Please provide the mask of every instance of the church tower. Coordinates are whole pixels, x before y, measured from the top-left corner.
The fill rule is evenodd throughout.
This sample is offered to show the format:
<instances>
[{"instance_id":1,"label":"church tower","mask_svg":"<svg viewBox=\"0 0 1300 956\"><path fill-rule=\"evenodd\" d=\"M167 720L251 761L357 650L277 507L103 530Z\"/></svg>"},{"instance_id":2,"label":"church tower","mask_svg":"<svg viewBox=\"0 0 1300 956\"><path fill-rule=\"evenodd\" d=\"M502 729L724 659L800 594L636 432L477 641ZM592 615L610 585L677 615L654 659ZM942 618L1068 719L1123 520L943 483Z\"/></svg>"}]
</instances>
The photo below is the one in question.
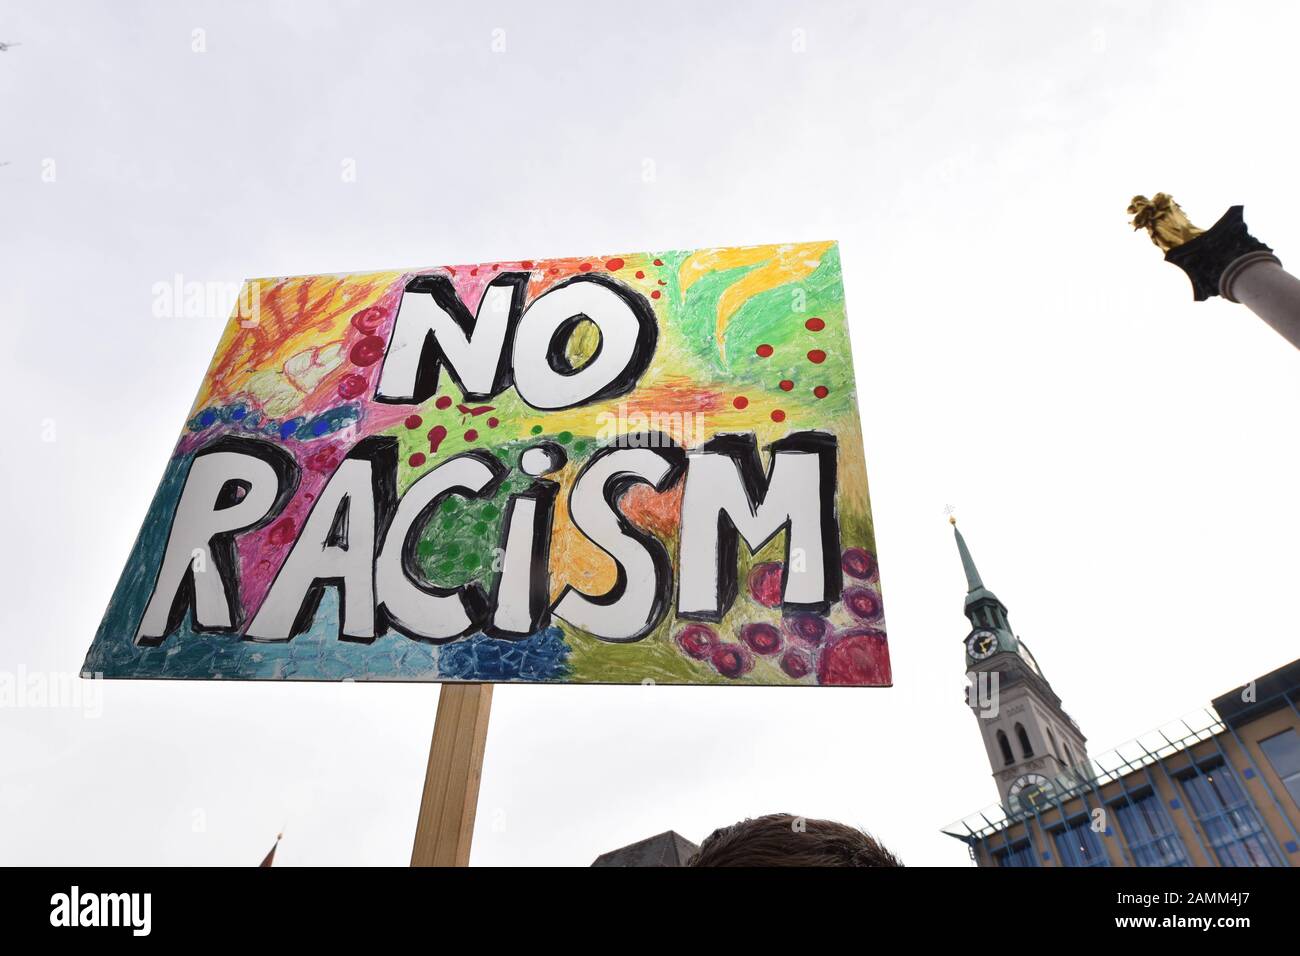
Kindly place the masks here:
<instances>
[{"instance_id":1,"label":"church tower","mask_svg":"<svg viewBox=\"0 0 1300 956\"><path fill-rule=\"evenodd\" d=\"M1006 607L983 583L963 536L952 518L956 543L968 584L964 612L973 627L964 640L966 672L969 684L968 702L977 718L1002 806L1012 813L1028 810L1050 797L1051 790L1065 782L1091 776L1084 734L1062 707L1061 702L1025 644L1011 630Z\"/></svg>"}]
</instances>

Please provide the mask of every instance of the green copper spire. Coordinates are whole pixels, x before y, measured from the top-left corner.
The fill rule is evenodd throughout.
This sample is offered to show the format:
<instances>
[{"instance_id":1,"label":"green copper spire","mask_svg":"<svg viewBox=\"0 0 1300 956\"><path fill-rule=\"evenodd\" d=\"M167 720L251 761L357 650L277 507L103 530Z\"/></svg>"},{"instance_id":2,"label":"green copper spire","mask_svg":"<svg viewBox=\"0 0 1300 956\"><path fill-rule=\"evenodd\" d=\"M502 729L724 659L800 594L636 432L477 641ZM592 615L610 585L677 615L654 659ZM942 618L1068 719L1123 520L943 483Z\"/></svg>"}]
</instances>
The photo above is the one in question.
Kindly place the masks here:
<instances>
[{"instance_id":1,"label":"green copper spire","mask_svg":"<svg viewBox=\"0 0 1300 956\"><path fill-rule=\"evenodd\" d=\"M983 584L968 547L960 531L957 527L955 518L950 518L963 567L968 583L968 590L972 593L978 590L984 590Z\"/></svg>"},{"instance_id":2,"label":"green copper spire","mask_svg":"<svg viewBox=\"0 0 1300 956\"><path fill-rule=\"evenodd\" d=\"M964 538L957 526L955 517L950 519L968 586L964 613L975 628L990 628L999 632L1001 650L1013 650L1018 643L1010 626L1006 608L993 592L984 585Z\"/></svg>"}]
</instances>

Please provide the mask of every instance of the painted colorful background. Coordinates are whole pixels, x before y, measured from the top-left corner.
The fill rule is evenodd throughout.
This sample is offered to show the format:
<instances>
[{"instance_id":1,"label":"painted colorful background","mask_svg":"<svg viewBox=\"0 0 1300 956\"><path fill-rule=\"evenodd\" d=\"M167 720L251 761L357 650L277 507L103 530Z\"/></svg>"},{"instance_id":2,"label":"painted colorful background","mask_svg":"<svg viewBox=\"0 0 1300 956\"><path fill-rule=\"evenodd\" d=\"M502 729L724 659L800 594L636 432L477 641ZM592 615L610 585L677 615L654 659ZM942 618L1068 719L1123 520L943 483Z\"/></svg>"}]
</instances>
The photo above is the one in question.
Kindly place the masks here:
<instances>
[{"instance_id":1,"label":"painted colorful background","mask_svg":"<svg viewBox=\"0 0 1300 956\"><path fill-rule=\"evenodd\" d=\"M257 307L231 318L82 670L112 678L159 678L889 685L891 677L837 244L817 243L497 263L413 271L251 280L244 301ZM570 460L562 472L551 547L552 599L568 584L597 595L614 584L614 562L573 527L566 511L566 490L591 452L619 432L643 430L652 423L688 448L719 432L755 432L761 448L791 431L818 429L836 434L843 594L827 615L783 615L779 606L784 536L779 535L756 555L740 547L740 593L728 616L717 626L677 621L671 612L650 636L631 644L609 644L559 621L520 641L475 634L437 647L388 632L369 645L336 640L337 593L328 587L311 630L283 644L252 643L235 636L195 632L188 621L157 647L136 647L131 641L150 594L190 458L196 450L224 433L270 438L292 454L303 471L298 491L278 518L237 538L241 594L251 620L315 498L348 450L365 436L390 434L401 442L398 494L443 458L472 448L487 448L512 467L521 450L542 437L563 444ZM473 312L487 283L502 271L529 271L528 302L567 277L602 272L648 297L659 321L655 359L633 392L617 398L561 412L539 413L509 389L488 403L468 403L444 373L438 394L416 407L371 401L402 289L414 274L443 272ZM532 481L515 469L493 500L448 499L420 534L420 569L435 585L490 584L505 501ZM675 554L683 482L661 494L641 485L625 494L620 507L633 523L654 534ZM579 332L569 350L577 362L596 344Z\"/></svg>"}]
</instances>

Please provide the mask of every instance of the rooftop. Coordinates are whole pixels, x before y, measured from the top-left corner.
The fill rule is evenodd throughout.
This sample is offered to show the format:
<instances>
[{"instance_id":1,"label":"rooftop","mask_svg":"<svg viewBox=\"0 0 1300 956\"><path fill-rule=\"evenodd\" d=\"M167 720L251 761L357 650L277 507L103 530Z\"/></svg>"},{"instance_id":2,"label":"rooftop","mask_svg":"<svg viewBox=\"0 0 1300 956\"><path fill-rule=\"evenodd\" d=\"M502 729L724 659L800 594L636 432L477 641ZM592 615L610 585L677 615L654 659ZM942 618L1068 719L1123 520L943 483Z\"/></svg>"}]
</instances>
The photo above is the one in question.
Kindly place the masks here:
<instances>
[{"instance_id":1,"label":"rooftop","mask_svg":"<svg viewBox=\"0 0 1300 956\"><path fill-rule=\"evenodd\" d=\"M1236 726L1279 707L1284 707L1295 698L1300 689L1300 660L1296 660L1273 671L1245 685L1236 688L1214 699L1213 708L1229 726ZM1244 694L1249 689L1251 694Z\"/></svg>"},{"instance_id":2,"label":"rooftop","mask_svg":"<svg viewBox=\"0 0 1300 956\"><path fill-rule=\"evenodd\" d=\"M593 861L592 867L682 867L697 852L698 846L672 830L654 836L602 854Z\"/></svg>"}]
</instances>

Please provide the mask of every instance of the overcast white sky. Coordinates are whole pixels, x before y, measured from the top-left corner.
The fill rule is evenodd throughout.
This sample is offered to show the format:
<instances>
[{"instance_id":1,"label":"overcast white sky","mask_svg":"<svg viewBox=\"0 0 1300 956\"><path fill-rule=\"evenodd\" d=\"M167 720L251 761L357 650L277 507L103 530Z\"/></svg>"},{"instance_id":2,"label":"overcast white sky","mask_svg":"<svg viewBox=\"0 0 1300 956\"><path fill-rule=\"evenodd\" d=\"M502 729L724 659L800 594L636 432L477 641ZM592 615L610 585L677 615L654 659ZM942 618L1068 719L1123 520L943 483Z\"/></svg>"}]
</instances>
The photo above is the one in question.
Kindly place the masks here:
<instances>
[{"instance_id":1,"label":"overcast white sky","mask_svg":"<svg viewBox=\"0 0 1300 956\"><path fill-rule=\"evenodd\" d=\"M1192 302L1188 280L1124 221L1133 193L1170 190L1202 227L1239 202L1254 233L1300 268L1294 45L1300 12L1284 2L1034 3L290 4L7 2L0 16L0 72L0 362L5 426L0 671L76 673L221 331L222 318L153 318L151 286L178 274L199 281L545 256L837 238L841 243L896 683L892 690L502 686L495 694L473 854L475 864L586 864L600 852L672 827L695 841L717 826L773 810L836 818L871 828L910 864L968 864L965 849L939 828L997 798L974 719L962 700L963 581L944 506L955 505L978 564L1097 753L1297 657L1300 355L1240 305ZM111 682L96 720L73 709L0 709L0 863L252 864L287 826L277 863L407 863L438 691L436 686ZM192 52L194 29L206 30L206 53Z\"/></svg>"}]
</instances>

